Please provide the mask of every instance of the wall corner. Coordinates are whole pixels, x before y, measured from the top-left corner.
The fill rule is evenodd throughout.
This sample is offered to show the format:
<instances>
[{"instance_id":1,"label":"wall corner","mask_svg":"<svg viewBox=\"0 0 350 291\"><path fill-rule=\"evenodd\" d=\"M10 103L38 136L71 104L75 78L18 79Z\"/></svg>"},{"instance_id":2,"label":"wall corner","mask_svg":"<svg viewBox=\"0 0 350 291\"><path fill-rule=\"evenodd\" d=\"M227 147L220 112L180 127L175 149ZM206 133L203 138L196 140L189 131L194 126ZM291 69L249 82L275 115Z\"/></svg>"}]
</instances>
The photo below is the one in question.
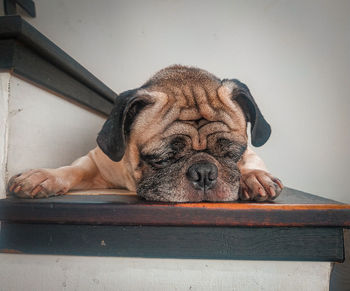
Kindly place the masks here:
<instances>
[{"instance_id":1,"label":"wall corner","mask_svg":"<svg viewBox=\"0 0 350 291\"><path fill-rule=\"evenodd\" d=\"M7 170L8 147L9 119L9 106L10 86L10 82L11 74L7 72L0 72L0 200L6 197Z\"/></svg>"}]
</instances>

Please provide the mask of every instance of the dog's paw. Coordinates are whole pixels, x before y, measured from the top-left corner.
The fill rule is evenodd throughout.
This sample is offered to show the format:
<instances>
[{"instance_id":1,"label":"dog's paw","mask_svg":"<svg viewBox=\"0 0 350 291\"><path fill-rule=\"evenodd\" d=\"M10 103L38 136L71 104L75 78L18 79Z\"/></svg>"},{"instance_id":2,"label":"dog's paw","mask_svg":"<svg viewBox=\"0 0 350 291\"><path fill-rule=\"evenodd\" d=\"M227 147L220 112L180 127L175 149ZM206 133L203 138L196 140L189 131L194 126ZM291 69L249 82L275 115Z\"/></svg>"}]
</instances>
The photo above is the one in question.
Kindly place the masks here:
<instances>
[{"instance_id":1,"label":"dog's paw","mask_svg":"<svg viewBox=\"0 0 350 291\"><path fill-rule=\"evenodd\" d=\"M44 198L63 194L69 190L69 189L55 169L36 169L25 172L12 177L9 181L8 186L8 193L17 196L21 198Z\"/></svg>"},{"instance_id":2,"label":"dog's paw","mask_svg":"<svg viewBox=\"0 0 350 291\"><path fill-rule=\"evenodd\" d=\"M266 201L270 201L276 199L279 195L283 189L283 185L281 181L267 172L262 170L247 170L242 173L241 178L241 182L240 199L243 200Z\"/></svg>"}]
</instances>

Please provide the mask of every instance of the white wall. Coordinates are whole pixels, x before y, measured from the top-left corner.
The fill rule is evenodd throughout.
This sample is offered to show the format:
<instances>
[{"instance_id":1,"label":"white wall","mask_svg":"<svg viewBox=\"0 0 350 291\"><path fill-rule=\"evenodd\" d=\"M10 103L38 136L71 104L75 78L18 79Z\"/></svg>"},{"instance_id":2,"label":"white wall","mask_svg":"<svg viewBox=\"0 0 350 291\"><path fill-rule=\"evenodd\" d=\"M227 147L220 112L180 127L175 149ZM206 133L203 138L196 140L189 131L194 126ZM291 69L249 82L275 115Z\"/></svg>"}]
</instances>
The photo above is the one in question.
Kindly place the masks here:
<instances>
[{"instance_id":1,"label":"white wall","mask_svg":"<svg viewBox=\"0 0 350 291\"><path fill-rule=\"evenodd\" d=\"M211 290L215 291L226 290L247 291L251 290L288 291L327 291L330 269L330 263L324 262L286 262L258 261L212 260L193 260L159 259L92 257L23 255L16 255L0 254L0 291L38 290L42 291L75 290L89 291L100 290L148 291L179 290Z\"/></svg>"},{"instance_id":2,"label":"white wall","mask_svg":"<svg viewBox=\"0 0 350 291\"><path fill-rule=\"evenodd\" d=\"M349 93L350 89L350 1L299 0L295 1L256 0L218 1L144 1L36 0L38 18L27 20L113 89L118 92L139 86L156 71L170 64L177 63L197 66L206 69L221 78L230 77L238 78L247 83L266 117L272 125L273 133L269 142L259 152L272 172L281 178L287 186L350 203L350 195L347 184L350 155L350 113Z\"/></svg>"},{"instance_id":3,"label":"white wall","mask_svg":"<svg viewBox=\"0 0 350 291\"><path fill-rule=\"evenodd\" d=\"M10 75L9 73L1 72L0 75L0 199L5 197L6 190L7 176L6 178L7 165L8 143L8 126L9 104L9 89Z\"/></svg>"},{"instance_id":4,"label":"white wall","mask_svg":"<svg viewBox=\"0 0 350 291\"><path fill-rule=\"evenodd\" d=\"M8 73L2 72L0 76L0 199L6 196L6 185L9 178L14 175L33 168L54 168L70 164L75 160L88 152L96 146L96 136L105 120L105 116L77 104L43 89Z\"/></svg>"},{"instance_id":5,"label":"white wall","mask_svg":"<svg viewBox=\"0 0 350 291\"><path fill-rule=\"evenodd\" d=\"M105 120L105 116L88 109L36 86L13 75L10 79L9 117L8 160L7 169L9 177L29 169L38 168L54 168L70 164L78 158L86 154L96 146L96 137Z\"/></svg>"}]
</instances>

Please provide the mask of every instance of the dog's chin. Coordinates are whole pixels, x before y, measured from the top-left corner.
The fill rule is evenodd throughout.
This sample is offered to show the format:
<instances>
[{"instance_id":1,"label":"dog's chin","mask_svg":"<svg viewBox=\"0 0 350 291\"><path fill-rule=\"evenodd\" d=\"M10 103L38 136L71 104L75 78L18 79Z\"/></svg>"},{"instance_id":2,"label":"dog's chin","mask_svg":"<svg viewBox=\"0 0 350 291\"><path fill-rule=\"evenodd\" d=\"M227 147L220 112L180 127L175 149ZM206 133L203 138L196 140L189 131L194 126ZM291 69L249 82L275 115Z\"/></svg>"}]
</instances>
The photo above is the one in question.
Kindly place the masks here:
<instances>
[{"instance_id":1,"label":"dog's chin","mask_svg":"<svg viewBox=\"0 0 350 291\"><path fill-rule=\"evenodd\" d=\"M188 187L184 187L176 189L176 188L169 191L169 187L166 192L161 189L155 189L152 191L142 191L145 189L137 189L138 196L144 199L149 201L162 202L171 202L175 203L184 202L221 202L234 201L238 200L239 194L239 178L235 183L229 184L219 181L214 188L206 190L198 190L190 185L185 185Z\"/></svg>"},{"instance_id":2,"label":"dog's chin","mask_svg":"<svg viewBox=\"0 0 350 291\"><path fill-rule=\"evenodd\" d=\"M219 202L223 202L234 201L238 200L239 194L239 182L238 185L233 186L235 187L229 187L230 189L215 191L209 190L204 193L204 197L202 198L205 198L200 201Z\"/></svg>"}]
</instances>

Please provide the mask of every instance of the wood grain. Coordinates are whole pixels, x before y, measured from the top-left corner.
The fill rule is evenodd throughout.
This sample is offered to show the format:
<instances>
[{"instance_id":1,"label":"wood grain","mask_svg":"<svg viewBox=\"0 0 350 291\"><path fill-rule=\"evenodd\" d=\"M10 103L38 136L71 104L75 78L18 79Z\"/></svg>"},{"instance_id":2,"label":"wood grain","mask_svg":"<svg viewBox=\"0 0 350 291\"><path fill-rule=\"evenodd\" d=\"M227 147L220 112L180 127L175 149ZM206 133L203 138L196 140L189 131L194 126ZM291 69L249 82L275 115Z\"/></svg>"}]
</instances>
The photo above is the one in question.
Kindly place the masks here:
<instances>
[{"instance_id":1,"label":"wood grain","mask_svg":"<svg viewBox=\"0 0 350 291\"><path fill-rule=\"evenodd\" d=\"M149 202L139 199L136 195L120 190L120 194L104 194L84 195L80 192L75 193L79 195L69 195L45 199L31 199L27 200L15 198L0 200L0 220L18 222L83 224L134 225L211 226L323 226L336 226L343 227L350 226L350 205L342 204L335 201L287 188L285 188L281 196L273 203L250 203L242 202L220 203L161 203Z\"/></svg>"},{"instance_id":2,"label":"wood grain","mask_svg":"<svg viewBox=\"0 0 350 291\"><path fill-rule=\"evenodd\" d=\"M343 261L343 250L342 229L321 227L315 228L297 228L281 227L269 228L223 227L144 226L107 226L43 224L23 224L3 223L0 238L0 252L30 254L78 255L91 256L102 256L164 258L227 259L273 260L308 261Z\"/></svg>"}]
</instances>

